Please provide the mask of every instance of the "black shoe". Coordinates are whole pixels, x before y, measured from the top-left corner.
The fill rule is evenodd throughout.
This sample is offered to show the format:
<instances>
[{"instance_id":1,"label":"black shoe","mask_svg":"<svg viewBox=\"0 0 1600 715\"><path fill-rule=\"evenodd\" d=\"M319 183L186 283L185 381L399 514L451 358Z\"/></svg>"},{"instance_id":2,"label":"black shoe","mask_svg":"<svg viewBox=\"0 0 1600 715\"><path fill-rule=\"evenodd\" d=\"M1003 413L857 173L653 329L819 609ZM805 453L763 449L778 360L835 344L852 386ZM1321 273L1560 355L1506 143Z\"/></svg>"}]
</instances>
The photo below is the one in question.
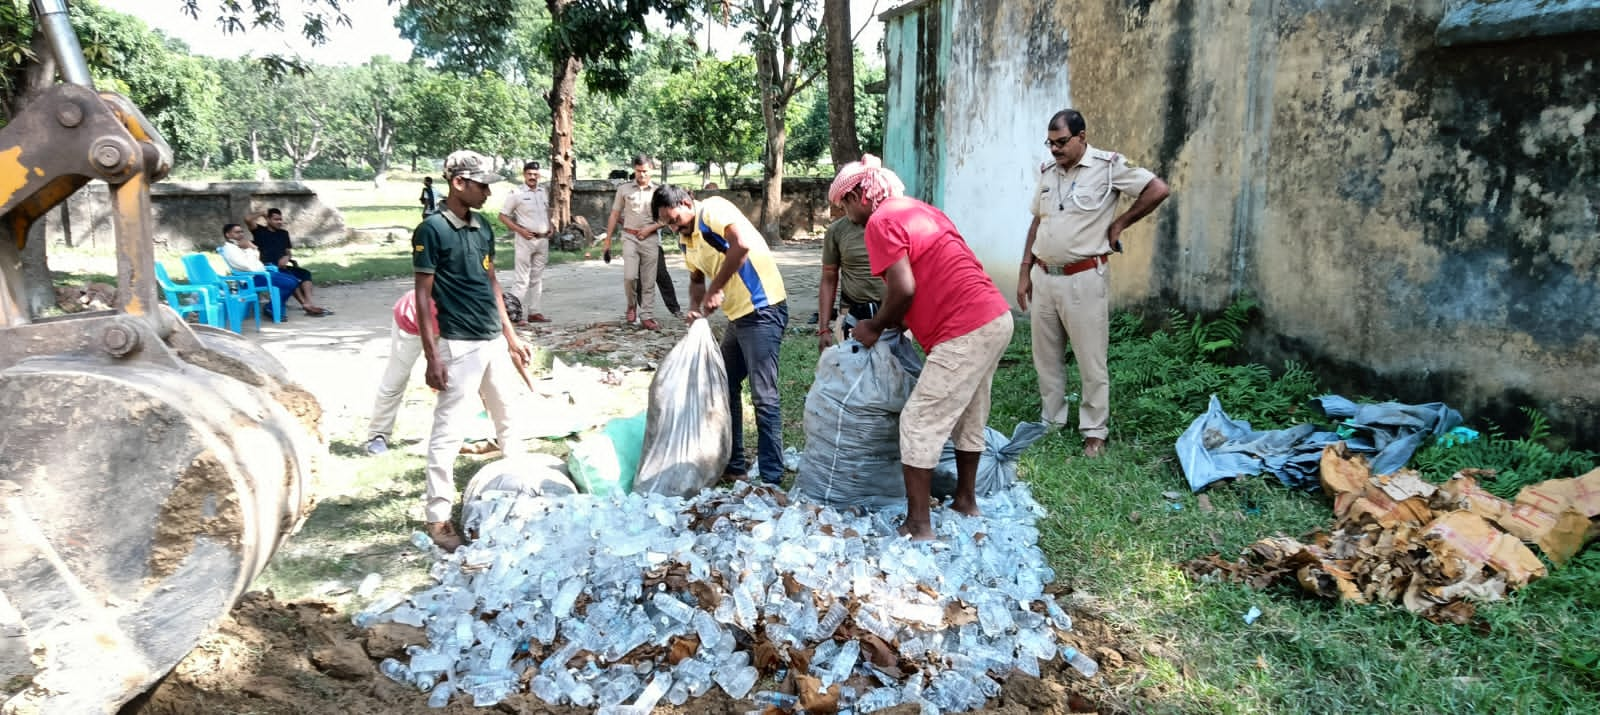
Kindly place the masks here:
<instances>
[{"instance_id":1,"label":"black shoe","mask_svg":"<svg viewBox=\"0 0 1600 715\"><path fill-rule=\"evenodd\" d=\"M819 320L819 313L813 312L810 316L808 323L813 325L818 324Z\"/></svg>"}]
</instances>

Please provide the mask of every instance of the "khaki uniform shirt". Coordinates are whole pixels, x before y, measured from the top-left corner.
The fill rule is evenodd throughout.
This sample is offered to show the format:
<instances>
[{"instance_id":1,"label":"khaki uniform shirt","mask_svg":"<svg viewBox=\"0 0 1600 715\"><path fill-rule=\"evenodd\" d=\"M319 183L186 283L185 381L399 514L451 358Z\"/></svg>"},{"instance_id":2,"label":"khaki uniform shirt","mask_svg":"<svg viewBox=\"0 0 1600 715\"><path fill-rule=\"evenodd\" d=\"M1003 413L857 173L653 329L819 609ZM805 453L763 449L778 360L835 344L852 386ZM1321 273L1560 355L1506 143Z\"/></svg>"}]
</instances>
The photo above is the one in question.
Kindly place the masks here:
<instances>
[{"instance_id":1,"label":"khaki uniform shirt","mask_svg":"<svg viewBox=\"0 0 1600 715\"><path fill-rule=\"evenodd\" d=\"M612 212L620 212L622 229L637 229L656 223L651 213L651 200L658 184L652 182L641 188L635 181L631 180L618 187L612 206Z\"/></svg>"},{"instance_id":2,"label":"khaki uniform shirt","mask_svg":"<svg viewBox=\"0 0 1600 715\"><path fill-rule=\"evenodd\" d=\"M1041 171L1031 206L1032 214L1040 220L1032 253L1048 265L1059 266L1110 253L1108 230L1117 213L1119 198L1124 195L1137 197L1155 176L1148 170L1130 165L1122 155L1088 146L1078 164L1066 170L1053 163Z\"/></svg>"},{"instance_id":3,"label":"khaki uniform shirt","mask_svg":"<svg viewBox=\"0 0 1600 715\"><path fill-rule=\"evenodd\" d=\"M511 218L514 223L537 234L543 235L550 233L549 200L548 190L542 186L531 189L524 182L508 195L500 212Z\"/></svg>"},{"instance_id":4,"label":"khaki uniform shirt","mask_svg":"<svg viewBox=\"0 0 1600 715\"><path fill-rule=\"evenodd\" d=\"M885 285L882 280L872 275L870 262L864 238L865 227L854 224L847 218L840 218L829 226L825 234L822 261L824 266L838 266L839 283L843 296L848 302L882 302Z\"/></svg>"}]
</instances>

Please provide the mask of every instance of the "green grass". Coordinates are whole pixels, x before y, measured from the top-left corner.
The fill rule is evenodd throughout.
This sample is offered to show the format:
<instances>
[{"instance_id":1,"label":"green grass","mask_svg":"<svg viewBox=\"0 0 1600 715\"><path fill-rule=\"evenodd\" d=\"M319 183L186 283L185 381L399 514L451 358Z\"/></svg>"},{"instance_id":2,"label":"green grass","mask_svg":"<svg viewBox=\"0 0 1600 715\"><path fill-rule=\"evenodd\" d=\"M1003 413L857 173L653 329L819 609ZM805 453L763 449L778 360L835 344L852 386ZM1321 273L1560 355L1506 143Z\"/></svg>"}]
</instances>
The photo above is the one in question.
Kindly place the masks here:
<instances>
[{"instance_id":1,"label":"green grass","mask_svg":"<svg viewBox=\"0 0 1600 715\"><path fill-rule=\"evenodd\" d=\"M1050 515L1040 523L1041 543L1061 581L1103 614L1137 658L1130 668L1107 670L1100 693L1109 709L1145 713L1593 713L1600 691L1600 551L1592 547L1571 564L1498 603L1480 607L1478 622L1468 626L1434 625L1396 606L1355 606L1320 600L1287 588L1259 592L1243 586L1192 582L1178 564L1216 551L1232 559L1248 544L1272 534L1298 535L1330 524L1329 504L1319 495L1287 490L1269 478L1248 478L1207 491L1214 511L1204 512L1186 488L1172 443L1215 391L1231 414L1263 429L1312 420L1302 405L1317 392L1315 376L1292 364L1282 373L1225 362L1252 310L1245 302L1212 322L1171 314L1154 326L1127 314L1115 317L1110 362L1113 378L1112 442L1101 460L1080 459L1081 439L1071 430L1050 434L1022 455L1020 471ZM1464 448L1423 450L1415 460L1431 480L1444 480L1458 466L1518 467L1518 483L1581 473L1594 465L1593 454L1549 449L1536 438L1511 439L1487 429L1485 438ZM990 425L1008 433L1018 421L1038 419L1039 405L1025 318L995 377ZM792 334L784 345L780 372L787 441L800 443L805 394L816 360L815 339ZM1162 494L1170 490L1185 494L1177 511ZM1264 614L1251 626L1241 616L1254 605Z\"/></svg>"}]
</instances>

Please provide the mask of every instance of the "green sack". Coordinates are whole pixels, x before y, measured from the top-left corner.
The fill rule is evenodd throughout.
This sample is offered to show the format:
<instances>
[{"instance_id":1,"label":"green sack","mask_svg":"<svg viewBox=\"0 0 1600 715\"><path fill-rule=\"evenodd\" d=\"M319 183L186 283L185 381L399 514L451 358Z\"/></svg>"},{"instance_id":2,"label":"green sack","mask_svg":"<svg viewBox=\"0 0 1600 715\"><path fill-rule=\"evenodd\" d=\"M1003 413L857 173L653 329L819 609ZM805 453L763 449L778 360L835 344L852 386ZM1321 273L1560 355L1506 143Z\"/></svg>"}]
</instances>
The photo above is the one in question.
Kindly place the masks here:
<instances>
[{"instance_id":1,"label":"green sack","mask_svg":"<svg viewBox=\"0 0 1600 715\"><path fill-rule=\"evenodd\" d=\"M642 412L632 417L609 420L601 429L582 435L573 447L567 463L573 481L581 492L602 496L631 493L639 466L646 424L646 413Z\"/></svg>"}]
</instances>

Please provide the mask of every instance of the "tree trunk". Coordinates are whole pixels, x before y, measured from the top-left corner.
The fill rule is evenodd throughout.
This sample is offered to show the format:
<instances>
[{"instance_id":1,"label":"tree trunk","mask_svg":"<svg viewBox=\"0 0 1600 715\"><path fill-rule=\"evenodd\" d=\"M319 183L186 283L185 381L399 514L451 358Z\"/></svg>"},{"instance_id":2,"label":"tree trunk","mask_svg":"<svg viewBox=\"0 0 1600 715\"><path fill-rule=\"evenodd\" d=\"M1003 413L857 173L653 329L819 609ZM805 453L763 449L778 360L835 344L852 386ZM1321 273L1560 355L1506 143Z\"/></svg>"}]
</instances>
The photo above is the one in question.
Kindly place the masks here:
<instances>
[{"instance_id":1,"label":"tree trunk","mask_svg":"<svg viewBox=\"0 0 1600 715\"><path fill-rule=\"evenodd\" d=\"M756 51L761 90L762 115L766 132L766 142L763 157L764 179L765 183L759 227L765 239L772 244L781 243L780 222L784 152L786 145L786 122L776 50L769 47Z\"/></svg>"},{"instance_id":2,"label":"tree trunk","mask_svg":"<svg viewBox=\"0 0 1600 715\"><path fill-rule=\"evenodd\" d=\"M571 194L574 186L576 165L573 151L574 129L574 114L576 82L582 67L581 61L569 53L554 60L551 89L545 98L552 111L549 214L552 227L556 231L563 228L571 221ZM563 20L564 11L573 0L545 0L552 24L559 27Z\"/></svg>"},{"instance_id":3,"label":"tree trunk","mask_svg":"<svg viewBox=\"0 0 1600 715\"><path fill-rule=\"evenodd\" d=\"M846 163L858 160L861 154L856 116L853 44L851 38L850 0L825 0L823 18L827 43L826 50L828 83L827 90L830 137L830 155L836 171Z\"/></svg>"},{"instance_id":4,"label":"tree trunk","mask_svg":"<svg viewBox=\"0 0 1600 715\"><path fill-rule=\"evenodd\" d=\"M252 165L258 166L262 163L260 149L259 132L255 129L249 130L249 144L251 160Z\"/></svg>"},{"instance_id":5,"label":"tree trunk","mask_svg":"<svg viewBox=\"0 0 1600 715\"><path fill-rule=\"evenodd\" d=\"M575 180L575 157L573 152L575 91L577 78L581 70L581 62L572 56L556 61L552 79L552 90L546 98L552 110L550 197L550 216L552 227L559 231L571 221L571 195Z\"/></svg>"}]
</instances>

